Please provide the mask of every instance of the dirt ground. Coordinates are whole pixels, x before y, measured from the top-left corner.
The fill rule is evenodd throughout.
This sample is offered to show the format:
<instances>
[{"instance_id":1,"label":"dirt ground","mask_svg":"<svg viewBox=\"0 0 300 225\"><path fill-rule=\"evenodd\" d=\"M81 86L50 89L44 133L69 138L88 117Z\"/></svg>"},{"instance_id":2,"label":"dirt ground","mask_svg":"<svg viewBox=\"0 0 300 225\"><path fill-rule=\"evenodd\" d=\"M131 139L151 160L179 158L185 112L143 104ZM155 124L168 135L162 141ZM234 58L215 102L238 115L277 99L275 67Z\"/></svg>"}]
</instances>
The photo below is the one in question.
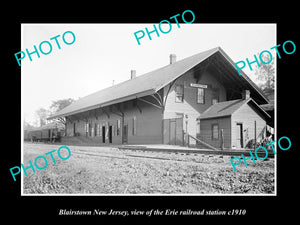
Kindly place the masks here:
<instances>
[{"instance_id":1,"label":"dirt ground","mask_svg":"<svg viewBox=\"0 0 300 225\"><path fill-rule=\"evenodd\" d=\"M42 170L37 169L34 174L31 169L27 170L28 176L24 176L23 191L24 194L136 194L273 194L275 182L274 169L274 159L270 159L262 161L257 160L255 165L251 160L247 161L249 165L247 168L243 163L237 166L237 172L234 172L230 162L230 156L226 156L203 154L194 154L154 152L147 152L131 150L118 150L117 148L105 147L67 146L71 149L71 154L70 158L63 160L58 157L57 152L53 153L56 163L54 166L51 156L44 154L61 146L59 145L25 143L23 152L24 156L23 163L25 167L29 166L29 159L33 163L37 156L45 156L48 162L48 166ZM43 159L37 161L38 166L42 167L45 165ZM66 149L62 149L61 153L64 158L68 155Z\"/></svg>"}]
</instances>

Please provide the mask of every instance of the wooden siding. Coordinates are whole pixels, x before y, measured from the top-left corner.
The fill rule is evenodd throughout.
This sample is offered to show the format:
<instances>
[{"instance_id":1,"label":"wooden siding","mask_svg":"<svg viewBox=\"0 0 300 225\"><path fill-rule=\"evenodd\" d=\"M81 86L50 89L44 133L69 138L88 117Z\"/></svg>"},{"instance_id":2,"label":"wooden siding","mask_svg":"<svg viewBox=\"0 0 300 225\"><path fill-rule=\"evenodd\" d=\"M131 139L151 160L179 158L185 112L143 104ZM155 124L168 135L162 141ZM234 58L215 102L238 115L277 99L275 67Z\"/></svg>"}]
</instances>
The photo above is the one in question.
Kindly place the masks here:
<instances>
[{"instance_id":1,"label":"wooden siding","mask_svg":"<svg viewBox=\"0 0 300 225\"><path fill-rule=\"evenodd\" d=\"M168 92L166 101L164 114L162 118L167 119L176 118L180 114L188 115L188 118L184 118L183 129L186 132L186 120L187 122L187 132L191 135L196 137L197 127L197 119L200 115L200 113L204 112L208 107L212 105L212 101L213 89L219 89L219 101L226 101L226 92L225 87L216 80L213 73L207 70L201 74L199 71L190 71L186 73L175 81L168 93L169 85L164 88L164 100ZM203 104L197 103L197 88L189 86L192 83L197 83L195 77L199 77L197 76L201 76L198 82L200 84L204 84L209 86L205 90L205 103ZM182 103L176 102L175 99L175 85L184 85L184 99ZM194 142L190 144L195 144Z\"/></svg>"},{"instance_id":2,"label":"wooden siding","mask_svg":"<svg viewBox=\"0 0 300 225\"><path fill-rule=\"evenodd\" d=\"M242 123L243 125L243 143L244 147L246 146L248 142L252 139L254 139L254 121L256 121L256 129L257 141L260 141L259 134L262 132L265 138L265 132L263 129L265 128L266 124L265 118L260 115L253 107L248 104L245 104L242 106L236 111L232 114L232 124L231 122L232 130L232 147L236 147L238 146L237 141L237 128L236 130L237 123Z\"/></svg>"},{"instance_id":3,"label":"wooden siding","mask_svg":"<svg viewBox=\"0 0 300 225\"><path fill-rule=\"evenodd\" d=\"M257 141L260 141L262 137L265 137L265 130L266 122L263 116L258 113L254 108L248 104L244 104L230 116L218 118L206 119L201 120L200 125L200 134L198 134L198 138L213 146L219 149L221 145L220 138L220 130L223 129L224 141L224 148L239 148L241 147L237 140L238 134L237 124L242 124L243 131L243 149L247 146L248 142L254 139L254 121L256 121L256 129ZM212 138L212 124L219 124L219 140L213 140Z\"/></svg>"},{"instance_id":4,"label":"wooden siding","mask_svg":"<svg viewBox=\"0 0 300 225\"><path fill-rule=\"evenodd\" d=\"M127 144L153 144L162 143L162 110L142 101L138 101L138 107L134 105L133 100L122 103L122 110L124 113L124 124L126 124L128 128L128 138ZM99 144L103 144L102 139L102 126L105 126L105 129L108 129L108 126L112 126L112 144L122 144L122 118L119 111L115 105L110 107L108 106L101 109L92 110L67 117L66 132L67 136L73 136L74 122L76 127L76 133L81 136L86 136L85 125L88 120L94 129L95 123L100 124L100 135L95 136L89 137L99 141ZM117 120L121 121L121 127L119 135L117 135ZM132 131L133 129L133 120L134 116L136 124L135 129L134 135ZM149 97L145 97L149 101L154 101ZM109 143L107 138L104 143ZM95 130L91 133L95 134Z\"/></svg>"},{"instance_id":5,"label":"wooden siding","mask_svg":"<svg viewBox=\"0 0 300 225\"><path fill-rule=\"evenodd\" d=\"M201 120L200 125L200 134L198 134L199 139L204 141L209 144L217 148L220 148L221 144L221 129L223 129L224 143L224 148L231 148L231 120L230 116L226 117L218 118L211 119ZM219 138L217 139L212 139L212 125L214 124L218 124L219 128Z\"/></svg>"},{"instance_id":6,"label":"wooden siding","mask_svg":"<svg viewBox=\"0 0 300 225\"><path fill-rule=\"evenodd\" d=\"M178 145L183 145L184 143L183 123L183 118L175 118L173 119L164 119L163 122L164 131L163 132L163 144Z\"/></svg>"},{"instance_id":7,"label":"wooden siding","mask_svg":"<svg viewBox=\"0 0 300 225\"><path fill-rule=\"evenodd\" d=\"M125 119L128 123L128 137L129 143L134 144L162 144L162 110L155 107L144 102L138 101L139 106L142 111L142 113L136 108L129 109L126 111L124 111L125 115ZM136 135L132 135L133 116L136 116ZM151 97L146 97L147 100L155 103Z\"/></svg>"}]
</instances>

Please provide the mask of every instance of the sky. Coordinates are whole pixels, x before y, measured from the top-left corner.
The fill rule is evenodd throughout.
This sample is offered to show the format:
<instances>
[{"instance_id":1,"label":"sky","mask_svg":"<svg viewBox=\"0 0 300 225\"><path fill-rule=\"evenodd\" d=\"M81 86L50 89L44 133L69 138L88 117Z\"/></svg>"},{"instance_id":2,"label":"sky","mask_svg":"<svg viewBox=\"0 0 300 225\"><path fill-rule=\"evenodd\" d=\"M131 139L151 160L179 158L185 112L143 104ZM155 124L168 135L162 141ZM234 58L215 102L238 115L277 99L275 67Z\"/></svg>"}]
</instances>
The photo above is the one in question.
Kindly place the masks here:
<instances>
[{"instance_id":1,"label":"sky","mask_svg":"<svg viewBox=\"0 0 300 225\"><path fill-rule=\"evenodd\" d=\"M36 121L35 111L42 107L48 109L53 101L68 98L77 99L110 86L130 79L130 70L136 70L137 76L141 75L169 64L169 54L176 54L177 61L201 52L218 46L222 48L235 63L247 58L254 59L253 55L265 50L269 50L273 53L270 48L276 45L276 24L188 24L180 23L180 28L174 23L170 32L166 34L160 33L159 38L155 33L151 33L152 41L146 36L140 40L141 46L137 43L134 33L140 30L145 31L146 26L150 32L153 28L153 24L140 24L21 24L21 51L34 52L34 44L38 49L41 42L50 41L53 51L47 55L40 54L40 58L35 54L31 54L32 60L31 62L27 54L21 62L22 101L22 113L25 120L32 124ZM66 31L72 31L76 38L73 44L68 45L63 42L62 37ZM255 82L254 72L246 68L242 70ZM60 35L57 39L60 45L60 50L55 41L49 39L58 35ZM66 33L65 38L67 42L72 42L72 36ZM46 53L50 47L43 43L42 48ZM163 30L168 30L168 27L162 27Z\"/></svg>"}]
</instances>

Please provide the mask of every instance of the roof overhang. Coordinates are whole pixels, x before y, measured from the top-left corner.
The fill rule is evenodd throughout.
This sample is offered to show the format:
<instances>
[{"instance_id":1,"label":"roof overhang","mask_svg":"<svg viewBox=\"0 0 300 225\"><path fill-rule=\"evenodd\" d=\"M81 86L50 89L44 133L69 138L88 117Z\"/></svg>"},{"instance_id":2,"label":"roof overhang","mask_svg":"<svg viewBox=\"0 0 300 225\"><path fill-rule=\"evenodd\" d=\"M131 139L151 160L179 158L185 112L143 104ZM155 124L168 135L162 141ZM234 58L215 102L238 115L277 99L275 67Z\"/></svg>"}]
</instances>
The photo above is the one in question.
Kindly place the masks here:
<instances>
[{"instance_id":1,"label":"roof overhang","mask_svg":"<svg viewBox=\"0 0 300 225\"><path fill-rule=\"evenodd\" d=\"M117 99L115 99L111 101L105 102L101 104L98 104L91 106L72 111L71 112L63 113L63 111L61 111L55 114L50 116L47 118L48 120L53 119L59 117L63 117L72 115L95 109L99 108L103 108L103 107L118 103L123 102L134 99L139 98L146 96L151 95L155 93L155 90L151 90L153 89L145 91L139 93L127 96Z\"/></svg>"},{"instance_id":2,"label":"roof overhang","mask_svg":"<svg viewBox=\"0 0 300 225\"><path fill-rule=\"evenodd\" d=\"M251 98L247 101L247 104L249 104L249 102L253 103L258 110L267 118L268 118L268 119L272 117L259 105Z\"/></svg>"},{"instance_id":3,"label":"roof overhang","mask_svg":"<svg viewBox=\"0 0 300 225\"><path fill-rule=\"evenodd\" d=\"M266 111L251 98L250 98L246 100L241 100L244 102L241 102L243 104L238 105L238 107L231 109L233 110L229 112L225 114L224 114L208 115L201 115L196 119L203 120L207 120L219 118L230 117L240 108L244 105L247 104L252 104L255 109L264 117L267 119L270 119L271 117ZM213 105L209 107L204 113L208 111L211 107L214 107L214 105ZM218 111L223 111L224 109L222 108ZM236 102L235 105L239 103L239 102ZM228 106L225 106L225 108L228 108ZM227 101L228 103L232 101Z\"/></svg>"},{"instance_id":4,"label":"roof overhang","mask_svg":"<svg viewBox=\"0 0 300 225\"><path fill-rule=\"evenodd\" d=\"M213 55L210 57L212 58L210 63L219 68L223 68L221 70L224 74L222 75L222 79L229 85L230 85L234 88L243 90L248 89L250 90L251 94L251 96L257 103L262 104L268 104L269 100L258 86L241 70L241 75L239 75L235 66L235 64L229 56L219 47L217 52Z\"/></svg>"}]
</instances>

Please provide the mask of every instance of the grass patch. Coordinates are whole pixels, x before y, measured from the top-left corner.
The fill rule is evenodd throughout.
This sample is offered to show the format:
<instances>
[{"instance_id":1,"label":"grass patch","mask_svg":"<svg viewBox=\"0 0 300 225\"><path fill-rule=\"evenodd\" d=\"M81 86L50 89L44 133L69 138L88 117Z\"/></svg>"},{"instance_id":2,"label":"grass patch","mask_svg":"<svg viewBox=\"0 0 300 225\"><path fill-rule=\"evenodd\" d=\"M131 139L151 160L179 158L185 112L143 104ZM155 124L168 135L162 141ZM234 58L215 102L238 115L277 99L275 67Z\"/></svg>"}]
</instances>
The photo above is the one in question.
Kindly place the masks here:
<instances>
[{"instance_id":1,"label":"grass patch","mask_svg":"<svg viewBox=\"0 0 300 225\"><path fill-rule=\"evenodd\" d=\"M23 194L83 194L87 193L100 194L176 194L184 193L203 194L212 194L216 193L227 194L247 194L251 193L258 194L269 194L274 193L274 158L267 161L259 161L255 164L250 164L247 168L241 163L235 173L230 163L230 156L223 156L213 155L211 158L207 155L193 154L185 155L165 153L160 152L122 151L108 147L98 147L68 146L71 151L71 157L66 160L61 160L56 153L53 154L56 161L54 166L50 156L46 156L49 165L43 170L36 169L36 173L29 172L28 178L24 176ZM24 166L28 165L28 160L34 162L34 158L59 147L60 146L54 145L24 143Z\"/></svg>"}]
</instances>

